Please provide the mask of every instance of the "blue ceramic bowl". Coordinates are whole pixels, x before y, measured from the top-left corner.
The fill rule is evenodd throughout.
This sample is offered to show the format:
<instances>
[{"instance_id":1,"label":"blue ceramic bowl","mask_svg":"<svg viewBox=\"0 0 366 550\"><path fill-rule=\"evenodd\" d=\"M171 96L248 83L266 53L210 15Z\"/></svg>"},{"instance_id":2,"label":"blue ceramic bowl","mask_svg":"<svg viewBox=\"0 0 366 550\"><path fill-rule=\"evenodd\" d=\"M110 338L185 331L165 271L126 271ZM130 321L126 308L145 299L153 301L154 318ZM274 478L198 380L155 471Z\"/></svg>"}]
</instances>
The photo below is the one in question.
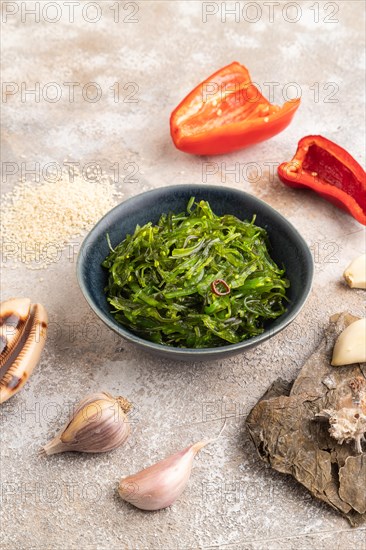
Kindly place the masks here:
<instances>
[{"instance_id":1,"label":"blue ceramic bowl","mask_svg":"<svg viewBox=\"0 0 366 550\"><path fill-rule=\"evenodd\" d=\"M311 289L313 273L313 261L308 247L299 233L283 216L267 204L250 194L226 187L190 184L159 188L136 196L118 205L104 216L89 233L82 244L77 263L77 276L80 287L89 305L103 322L118 334L146 351L173 359L200 361L210 359L216 359L240 353L261 343L278 333L294 320L303 307ZM207 200L217 215L232 214L241 219L250 219L256 214L256 225L263 227L268 231L271 247L270 252L275 262L286 267L286 275L290 282L288 297L290 301L286 312L268 325L262 334L236 344L225 345L220 347L196 349L171 347L150 342L136 335L116 322L112 314L104 292L107 281L107 271L100 266L110 251L105 234L109 234L112 246L116 246L129 233L133 233L137 224L142 225L150 221L156 224L162 213L185 211L188 200L193 196L198 200Z\"/></svg>"}]
</instances>

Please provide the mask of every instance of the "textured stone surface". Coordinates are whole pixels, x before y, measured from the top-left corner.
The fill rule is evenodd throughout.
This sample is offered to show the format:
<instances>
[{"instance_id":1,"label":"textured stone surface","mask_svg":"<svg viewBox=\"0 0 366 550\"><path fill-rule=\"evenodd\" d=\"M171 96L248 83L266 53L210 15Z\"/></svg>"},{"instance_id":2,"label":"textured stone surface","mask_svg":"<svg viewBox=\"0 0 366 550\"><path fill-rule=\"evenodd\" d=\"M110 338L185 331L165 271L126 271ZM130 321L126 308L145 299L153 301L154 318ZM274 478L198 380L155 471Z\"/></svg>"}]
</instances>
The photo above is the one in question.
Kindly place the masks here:
<instances>
[{"instance_id":1,"label":"textured stone surface","mask_svg":"<svg viewBox=\"0 0 366 550\"><path fill-rule=\"evenodd\" d=\"M224 23L220 3L210 3L210 9L219 11L202 22L202 2L138 2L139 13L132 15L135 3L120 2L120 23L112 21L117 2L102 1L100 21L89 23L97 15L92 6L81 17L87 1L75 7L74 23L69 21L68 7L59 2L62 18L53 24L44 19L56 19L55 8L48 7L38 22L21 12L33 7L34 2L8 2L8 10L20 9L3 24L3 81L34 88L37 81L47 97L52 97L52 89L43 87L52 81L62 88L62 98L56 103L16 93L3 100L3 162L45 165L52 161L98 162L112 176L112 165L120 163L120 188L125 198L158 186L196 182L227 185L252 192L279 210L297 227L311 246L315 261L314 289L308 303L295 322L275 338L242 356L204 364L173 364L143 355L128 343L118 339L99 322L83 300L75 278L75 255L80 239L47 271L28 271L24 265L2 270L2 298L22 294L46 305L51 321L50 337L37 370L22 392L1 407L1 543L3 549L175 549L218 548L227 550L296 549L366 549L365 529L352 530L333 510L312 500L293 480L266 469L257 457L244 427L245 415L276 377L291 379L319 341L330 314L346 309L356 315L363 315L363 291L348 289L340 280L344 267L363 250L364 236L361 226L349 216L310 193L288 190L270 173L270 164L292 158L299 137L318 132L346 147L362 164L364 145L361 101L364 96L364 39L363 2L296 2L297 15L288 3L274 4L274 22L270 23L269 8L260 3L240 2L240 21L230 14ZM223 65L235 60L242 62L269 98L269 82L275 83L275 99L281 104L287 83L296 83L302 90L302 104L290 128L270 141L237 153L212 159L190 157L174 149L169 136L169 113L193 86ZM48 459L37 457L37 451L66 421L69 409L84 395L102 389L125 396L136 404L132 436L126 446L108 455L59 455ZM216 435L227 416L227 429L219 441L203 450L196 461L190 483L178 503L160 513L143 513L125 504L116 497L117 480L199 439ZM80 90L88 82L97 82L104 94L95 104L84 100ZM74 103L69 101L67 82L76 82ZM111 85L120 82L120 102L115 102ZM20 173L3 183L3 191L11 189ZM216 173L204 179L209 159ZM135 184L125 177L137 168ZM232 172L238 162L240 176ZM139 22L122 21L132 17Z\"/></svg>"}]
</instances>

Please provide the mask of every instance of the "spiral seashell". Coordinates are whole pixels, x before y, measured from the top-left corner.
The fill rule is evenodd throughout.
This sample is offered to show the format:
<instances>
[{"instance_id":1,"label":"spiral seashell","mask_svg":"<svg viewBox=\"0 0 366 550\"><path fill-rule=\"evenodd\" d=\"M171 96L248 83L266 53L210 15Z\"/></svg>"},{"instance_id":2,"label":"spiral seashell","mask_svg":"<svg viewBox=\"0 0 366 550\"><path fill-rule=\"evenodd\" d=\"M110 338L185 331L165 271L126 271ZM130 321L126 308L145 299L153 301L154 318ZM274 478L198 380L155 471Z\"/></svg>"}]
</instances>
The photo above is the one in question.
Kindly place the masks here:
<instances>
[{"instance_id":1,"label":"spiral seashell","mask_svg":"<svg viewBox=\"0 0 366 550\"><path fill-rule=\"evenodd\" d=\"M4 402L17 393L27 381L39 361L46 339L48 318L45 308L40 304L32 304L28 298L13 298L0 303L0 403Z\"/></svg>"}]
</instances>

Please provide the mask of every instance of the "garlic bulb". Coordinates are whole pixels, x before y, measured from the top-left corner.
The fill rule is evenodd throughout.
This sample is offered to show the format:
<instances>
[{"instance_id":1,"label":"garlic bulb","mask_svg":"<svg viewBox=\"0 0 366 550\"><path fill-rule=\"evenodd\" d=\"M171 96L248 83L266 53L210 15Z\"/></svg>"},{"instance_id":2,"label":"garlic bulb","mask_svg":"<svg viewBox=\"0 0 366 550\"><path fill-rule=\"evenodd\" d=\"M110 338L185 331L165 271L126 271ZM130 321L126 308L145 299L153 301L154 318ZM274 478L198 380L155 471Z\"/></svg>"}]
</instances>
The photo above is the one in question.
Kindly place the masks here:
<instances>
[{"instance_id":1,"label":"garlic bulb","mask_svg":"<svg viewBox=\"0 0 366 550\"><path fill-rule=\"evenodd\" d=\"M130 426L126 414L131 409L131 405L127 400L122 397L114 397L107 393L103 392L90 395L80 402L72 418L63 430L51 441L44 446L42 452L48 455L69 451L74 451L94 453L111 451L123 444L130 434Z\"/></svg>"},{"instance_id":2,"label":"garlic bulb","mask_svg":"<svg viewBox=\"0 0 366 550\"><path fill-rule=\"evenodd\" d=\"M121 498L140 509L150 511L156 511L167 507L174 503L184 491L190 477L194 458L199 451L208 444L215 441L221 434L225 427L225 423L220 433L216 438L198 442L171 456L135 474L121 479L119 484L118 491Z\"/></svg>"},{"instance_id":3,"label":"garlic bulb","mask_svg":"<svg viewBox=\"0 0 366 550\"><path fill-rule=\"evenodd\" d=\"M31 300L24 298L13 298L1 303L0 310L0 403L4 402L17 393L27 381L38 363L46 341L48 318L45 308L40 304L31 304Z\"/></svg>"},{"instance_id":4,"label":"garlic bulb","mask_svg":"<svg viewBox=\"0 0 366 550\"><path fill-rule=\"evenodd\" d=\"M352 323L341 333L337 339L333 350L333 354L331 364L333 366L340 366L358 363L366 362L366 319L362 318Z\"/></svg>"},{"instance_id":5,"label":"garlic bulb","mask_svg":"<svg viewBox=\"0 0 366 550\"><path fill-rule=\"evenodd\" d=\"M359 288L366 289L366 255L363 254L352 261L346 269L343 274L344 278L348 285L352 288Z\"/></svg>"}]
</instances>

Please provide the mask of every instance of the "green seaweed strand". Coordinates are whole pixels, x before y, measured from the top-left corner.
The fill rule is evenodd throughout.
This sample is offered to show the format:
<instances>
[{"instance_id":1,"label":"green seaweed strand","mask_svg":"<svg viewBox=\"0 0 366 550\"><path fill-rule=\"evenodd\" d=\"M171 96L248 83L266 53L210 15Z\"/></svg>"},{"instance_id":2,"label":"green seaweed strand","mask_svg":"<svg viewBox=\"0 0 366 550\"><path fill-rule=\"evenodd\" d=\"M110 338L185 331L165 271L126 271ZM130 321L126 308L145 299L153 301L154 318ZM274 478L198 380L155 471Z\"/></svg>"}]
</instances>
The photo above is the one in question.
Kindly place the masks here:
<instances>
[{"instance_id":1,"label":"green seaweed strand","mask_svg":"<svg viewBox=\"0 0 366 550\"><path fill-rule=\"evenodd\" d=\"M195 202L193 196L188 203L186 212L175 214L162 215L157 225L147 224L142 227L137 226L133 235L129 235L113 249L108 238L111 252L102 264L109 272L108 284L105 291L113 313L117 321L141 337L157 343L176 347L205 348L237 343L262 333L268 321L275 319L285 312L286 292L290 282L284 277L284 271L271 258L268 249L268 239L266 231L254 224L255 218L250 222L240 220L233 215L216 216L207 201ZM216 280L224 280L231 291L225 295L217 295L212 289Z\"/></svg>"}]
</instances>

